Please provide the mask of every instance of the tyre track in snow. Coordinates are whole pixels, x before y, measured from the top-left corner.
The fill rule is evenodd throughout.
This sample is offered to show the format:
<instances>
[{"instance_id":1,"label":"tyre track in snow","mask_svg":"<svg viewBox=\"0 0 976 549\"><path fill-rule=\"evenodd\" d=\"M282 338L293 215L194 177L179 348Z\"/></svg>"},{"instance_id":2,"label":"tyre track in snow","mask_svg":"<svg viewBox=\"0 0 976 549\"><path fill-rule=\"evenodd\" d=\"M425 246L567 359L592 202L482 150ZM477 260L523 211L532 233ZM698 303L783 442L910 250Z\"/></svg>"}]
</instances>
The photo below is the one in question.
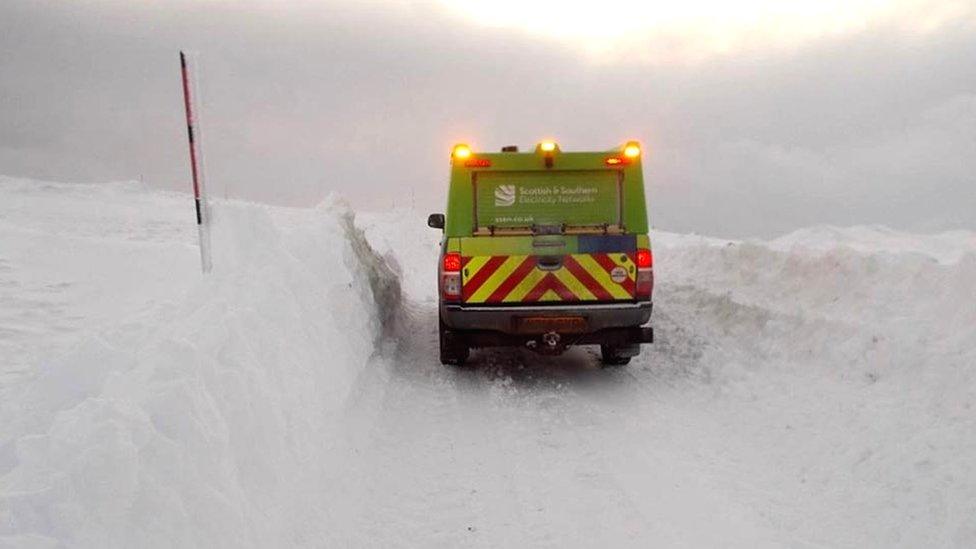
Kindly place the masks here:
<instances>
[{"instance_id":1,"label":"tyre track in snow","mask_svg":"<svg viewBox=\"0 0 976 549\"><path fill-rule=\"evenodd\" d=\"M634 544L636 540L657 540L679 545L692 540L700 544L754 546L779 538L777 515L788 514L790 496L779 493L768 475L752 482L741 480L769 468L764 453L739 442L735 451L728 449L728 422L716 415L726 413L727 387L716 376L715 364L702 362L703 355L723 353L730 362L744 362L769 355L758 335L772 319L794 325L802 322L692 286L661 285L654 318L659 340L628 368L600 370L594 353L576 349L559 358L544 358L524 351L482 350L475 353L471 369L454 370L437 365L435 302L413 305L411 323L401 334L428 333L423 343L402 345L393 359L400 370L418 372L407 381L431 384L433 379L448 380L457 394L450 415L485 419L468 424L464 433L476 428L488 453L518 455L510 476L500 475L495 482L508 483L513 474L523 488L510 505L523 507L522 517L543 517L522 529L523 538L545 543L576 542ZM714 525L713 534L695 527L704 521ZM603 513L601 527L593 529L594 514ZM402 409L384 419L395 425ZM746 463L740 454L744 452L752 459Z\"/></svg>"},{"instance_id":2,"label":"tyre track in snow","mask_svg":"<svg viewBox=\"0 0 976 549\"><path fill-rule=\"evenodd\" d=\"M370 377L376 384L361 391L370 397L350 404L350 416L370 416L365 426L362 421L346 422L350 427L347 437L356 442L357 455L365 456L358 466L355 495L378 505L363 504L356 522L371 534L370 539L394 543L406 540L432 540L470 543L481 538L485 516L515 525L520 518L498 518L514 508L505 504L512 499L511 489L495 469L496 463L472 451L487 438L484 430L478 428L480 421L466 412L471 409L460 404L465 398L464 382L429 356L410 362L379 357L373 366L383 374ZM427 350L434 345L436 331L417 326L411 328L412 340L401 343L397 353L422 356L409 350L416 345ZM495 509L486 509L482 503L492 499ZM410 470L409 477L399 474ZM364 411L363 406L376 408Z\"/></svg>"},{"instance_id":3,"label":"tyre track in snow","mask_svg":"<svg viewBox=\"0 0 976 549\"><path fill-rule=\"evenodd\" d=\"M662 353L653 353L628 368L600 369L593 351L577 349L559 358L541 357L521 350L482 350L475 353L471 368L457 369L440 366L436 358L436 308L413 305L400 331L401 339L393 355L379 358L361 393L367 397L351 403L348 439L362 461L352 468L359 510L354 522L374 540L434 540L448 544L463 543L490 546L530 543L547 546L577 543L588 545L607 542L635 546L652 539L677 544L690 540L746 546L766 538L755 525L759 520L698 479L715 465L690 448L696 432L683 429L709 420L688 416L688 409L672 400L699 377L693 364L666 364L663 376L652 361L666 355L679 362L694 356L694 342L672 341ZM722 524L725 516L735 517L718 530L746 532L738 539L694 530L704 511L714 523ZM392 471L411 471L415 478L403 479Z\"/></svg>"},{"instance_id":4,"label":"tyre track in snow","mask_svg":"<svg viewBox=\"0 0 976 549\"><path fill-rule=\"evenodd\" d=\"M435 469L438 455L450 455L451 441L439 430L427 430L421 420L446 417L450 392L437 390L436 385L413 382L412 378L423 373L403 371L386 357L379 355L359 381L355 398L348 403L344 425L339 444L341 478L336 479L336 487L351 507L341 518L352 525L345 534L345 540L368 539L393 543L399 540L429 539L436 534L437 521L432 522L430 518L456 514L464 509L457 498L435 482L424 482Z\"/></svg>"}]
</instances>

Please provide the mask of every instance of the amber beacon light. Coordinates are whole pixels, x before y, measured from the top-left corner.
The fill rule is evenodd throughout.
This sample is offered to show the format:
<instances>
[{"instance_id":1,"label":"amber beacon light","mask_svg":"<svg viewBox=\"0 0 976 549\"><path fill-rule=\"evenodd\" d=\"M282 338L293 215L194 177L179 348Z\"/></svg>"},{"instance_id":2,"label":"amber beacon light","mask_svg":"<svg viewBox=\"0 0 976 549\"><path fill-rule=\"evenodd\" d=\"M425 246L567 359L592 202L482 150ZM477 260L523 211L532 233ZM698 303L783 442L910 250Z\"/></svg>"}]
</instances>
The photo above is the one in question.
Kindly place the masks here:
<instances>
[{"instance_id":1,"label":"amber beacon light","mask_svg":"<svg viewBox=\"0 0 976 549\"><path fill-rule=\"evenodd\" d=\"M636 158L641 155L641 150L640 146L637 142L631 141L626 144L624 148L624 156L631 159Z\"/></svg>"},{"instance_id":2,"label":"amber beacon light","mask_svg":"<svg viewBox=\"0 0 976 549\"><path fill-rule=\"evenodd\" d=\"M465 144L458 144L453 147L452 156L457 159L463 160L468 158L471 156L472 152L469 146Z\"/></svg>"}]
</instances>

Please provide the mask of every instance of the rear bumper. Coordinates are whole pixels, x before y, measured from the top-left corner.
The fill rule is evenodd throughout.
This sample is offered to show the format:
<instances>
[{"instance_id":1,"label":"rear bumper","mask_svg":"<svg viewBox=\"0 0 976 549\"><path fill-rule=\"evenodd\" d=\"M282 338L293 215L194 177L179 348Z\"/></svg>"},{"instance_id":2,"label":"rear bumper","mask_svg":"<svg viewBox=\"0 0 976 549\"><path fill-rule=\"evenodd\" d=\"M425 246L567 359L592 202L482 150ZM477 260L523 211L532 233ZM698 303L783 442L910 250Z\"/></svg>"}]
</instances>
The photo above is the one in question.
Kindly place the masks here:
<instances>
[{"instance_id":1,"label":"rear bumper","mask_svg":"<svg viewBox=\"0 0 976 549\"><path fill-rule=\"evenodd\" d=\"M637 328L651 320L652 302L641 302L532 306L468 306L460 304L440 303L440 315L446 325L456 331L490 331L513 335L519 335L517 328L518 319L524 317L566 316L581 316L586 320L587 334L618 328Z\"/></svg>"},{"instance_id":2,"label":"rear bumper","mask_svg":"<svg viewBox=\"0 0 976 549\"><path fill-rule=\"evenodd\" d=\"M598 344L602 345L621 346L638 345L644 343L654 343L653 327L633 327L607 328L595 332L578 335L570 335L563 338L557 346L547 349L541 346L541 336L517 335L487 330L481 330L450 332L450 336L453 340L474 348L502 346L518 347L535 343L537 346L532 348L540 352L557 353L572 345Z\"/></svg>"}]
</instances>

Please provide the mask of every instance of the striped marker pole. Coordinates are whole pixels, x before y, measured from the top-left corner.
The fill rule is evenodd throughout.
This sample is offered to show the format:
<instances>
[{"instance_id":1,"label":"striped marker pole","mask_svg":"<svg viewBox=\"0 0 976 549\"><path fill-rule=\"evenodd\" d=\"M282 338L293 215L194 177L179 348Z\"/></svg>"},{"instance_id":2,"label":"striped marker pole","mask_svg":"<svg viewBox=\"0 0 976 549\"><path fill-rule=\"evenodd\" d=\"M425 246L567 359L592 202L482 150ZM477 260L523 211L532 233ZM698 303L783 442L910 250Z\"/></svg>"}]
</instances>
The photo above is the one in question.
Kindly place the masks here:
<instances>
[{"instance_id":1,"label":"striped marker pole","mask_svg":"<svg viewBox=\"0 0 976 549\"><path fill-rule=\"evenodd\" d=\"M210 272L212 265L212 260L210 252L209 214L204 182L204 174L201 163L202 153L196 112L196 83L195 78L191 78L185 53L180 50L180 59L185 110L189 144L192 181L201 255L201 266L204 273Z\"/></svg>"}]
</instances>

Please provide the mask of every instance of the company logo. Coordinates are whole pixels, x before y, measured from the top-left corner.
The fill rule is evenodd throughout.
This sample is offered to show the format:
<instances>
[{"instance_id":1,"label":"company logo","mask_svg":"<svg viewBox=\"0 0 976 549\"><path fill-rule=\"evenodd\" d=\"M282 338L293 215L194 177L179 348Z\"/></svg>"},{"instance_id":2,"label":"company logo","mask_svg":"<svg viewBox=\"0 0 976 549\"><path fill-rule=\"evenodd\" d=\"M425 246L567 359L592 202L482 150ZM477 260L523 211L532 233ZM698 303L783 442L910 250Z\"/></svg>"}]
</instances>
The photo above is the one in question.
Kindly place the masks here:
<instances>
[{"instance_id":1,"label":"company logo","mask_svg":"<svg viewBox=\"0 0 976 549\"><path fill-rule=\"evenodd\" d=\"M498 185L495 189L494 194L496 207L508 207L514 205L516 198L516 190L515 185L512 185Z\"/></svg>"},{"instance_id":2,"label":"company logo","mask_svg":"<svg viewBox=\"0 0 976 549\"><path fill-rule=\"evenodd\" d=\"M610 276L612 281L619 284L623 283L628 277L627 272L625 268L621 266L617 266L611 270Z\"/></svg>"}]
</instances>

